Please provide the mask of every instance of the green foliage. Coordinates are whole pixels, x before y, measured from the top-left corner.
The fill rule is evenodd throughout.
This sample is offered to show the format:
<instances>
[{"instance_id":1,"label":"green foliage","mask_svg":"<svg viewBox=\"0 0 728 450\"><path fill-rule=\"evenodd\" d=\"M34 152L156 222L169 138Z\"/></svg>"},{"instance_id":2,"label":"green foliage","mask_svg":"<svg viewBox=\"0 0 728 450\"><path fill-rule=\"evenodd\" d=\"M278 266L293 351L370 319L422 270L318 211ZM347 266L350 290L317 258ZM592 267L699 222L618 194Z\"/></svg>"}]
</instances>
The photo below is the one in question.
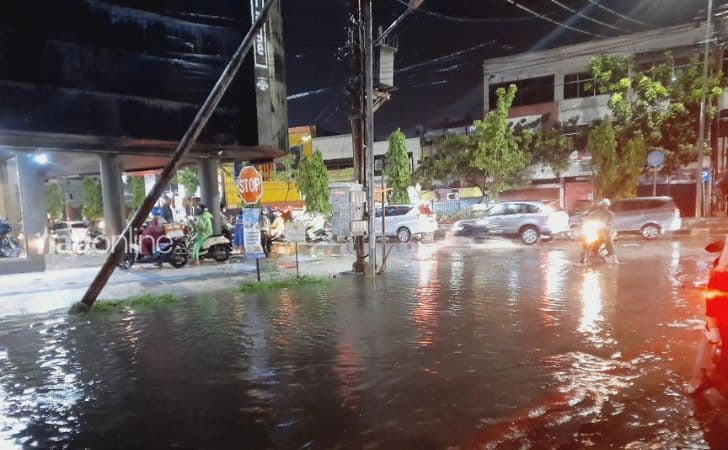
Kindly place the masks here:
<instances>
[{"instance_id":1,"label":"green foliage","mask_svg":"<svg viewBox=\"0 0 728 450\"><path fill-rule=\"evenodd\" d=\"M54 183L46 185L46 191L47 213L52 220L59 220L63 218L65 210L65 201L58 185Z\"/></svg>"},{"instance_id":2,"label":"green foliage","mask_svg":"<svg viewBox=\"0 0 728 450\"><path fill-rule=\"evenodd\" d=\"M322 277L302 276L290 278L270 280L258 282L246 282L239 288L243 292L261 292L299 287L308 285L323 284L327 283L329 279Z\"/></svg>"},{"instance_id":3,"label":"green foliage","mask_svg":"<svg viewBox=\"0 0 728 450\"><path fill-rule=\"evenodd\" d=\"M432 180L444 180L448 178L456 178L480 187L483 192L493 196L509 187L516 179L519 172L526 167L529 156L519 147L519 143L507 121L508 113L516 94L516 85L511 85L507 91L502 88L497 90L497 108L489 113L484 120L474 122L474 130L471 134L446 136L439 141L438 146L440 150L438 154L423 161L416 173L416 178L426 186L431 185Z\"/></svg>"},{"instance_id":4,"label":"green foliage","mask_svg":"<svg viewBox=\"0 0 728 450\"><path fill-rule=\"evenodd\" d=\"M82 214L89 222L94 222L103 217L103 204L101 186L99 180L95 178L87 177L83 181L84 203L83 201Z\"/></svg>"},{"instance_id":5,"label":"green foliage","mask_svg":"<svg viewBox=\"0 0 728 450\"><path fill-rule=\"evenodd\" d=\"M404 204L409 203L409 196L406 189L412 184L411 169L411 165L409 156L405 142L405 135L398 129L389 136L389 147L386 156L386 172L388 180L388 186L391 190L389 194L389 202L395 204Z\"/></svg>"},{"instance_id":6,"label":"green foliage","mask_svg":"<svg viewBox=\"0 0 728 450\"><path fill-rule=\"evenodd\" d=\"M320 150L316 149L312 155L308 155L303 158L298 169L297 178L299 189L304 199L307 211L311 212L328 213L331 209L329 201L329 175Z\"/></svg>"},{"instance_id":7,"label":"green foliage","mask_svg":"<svg viewBox=\"0 0 728 450\"><path fill-rule=\"evenodd\" d=\"M170 294L155 295L149 294L142 294L121 300L101 301L95 302L93 307L92 312L112 313L121 311L132 308L144 310L147 309L154 309L172 304L179 300L174 295Z\"/></svg>"},{"instance_id":8,"label":"green foliage","mask_svg":"<svg viewBox=\"0 0 728 450\"><path fill-rule=\"evenodd\" d=\"M635 196L639 177L642 170L647 153L647 143L640 137L636 137L626 142L624 146L619 146L615 129L610 120L603 120L589 132L587 149L592 156L592 161L595 171L594 186L596 198L619 198Z\"/></svg>"},{"instance_id":9,"label":"green foliage","mask_svg":"<svg viewBox=\"0 0 728 450\"><path fill-rule=\"evenodd\" d=\"M567 129L575 129L578 119L574 118L563 124L558 124L552 127L545 129L534 126L537 124L517 125L514 129L514 134L518 140L520 148L526 153L531 162L539 162L552 170L557 177L559 176L570 167L570 157L574 150L574 146L572 141L565 133Z\"/></svg>"},{"instance_id":10,"label":"green foliage","mask_svg":"<svg viewBox=\"0 0 728 450\"><path fill-rule=\"evenodd\" d=\"M178 183L184 187L185 191L187 197L194 197L197 190L200 184L199 175L197 168L191 167L187 167L177 171L177 179Z\"/></svg>"},{"instance_id":11,"label":"green foliage","mask_svg":"<svg viewBox=\"0 0 728 450\"><path fill-rule=\"evenodd\" d=\"M145 185L143 177L131 177L130 182L131 185L132 199L131 207L132 213L138 210L141 206L146 196Z\"/></svg>"},{"instance_id":12,"label":"green foliage","mask_svg":"<svg viewBox=\"0 0 728 450\"><path fill-rule=\"evenodd\" d=\"M668 174L697 159L696 147L698 126L700 115L700 103L703 84L702 65L698 57L692 57L685 67L676 68L672 57L668 52L665 62L640 71L635 68L633 57L626 56L602 56L591 59L590 70L594 76L597 92L610 95L609 105L613 118L613 123L619 148L624 148L628 143L643 140L647 148L661 148L665 153L667 158L662 172ZM707 105L714 105L723 91L721 86L722 76L719 70L712 70L706 81ZM706 119L710 120L716 115L716 108L710 107L706 112Z\"/></svg>"}]
</instances>

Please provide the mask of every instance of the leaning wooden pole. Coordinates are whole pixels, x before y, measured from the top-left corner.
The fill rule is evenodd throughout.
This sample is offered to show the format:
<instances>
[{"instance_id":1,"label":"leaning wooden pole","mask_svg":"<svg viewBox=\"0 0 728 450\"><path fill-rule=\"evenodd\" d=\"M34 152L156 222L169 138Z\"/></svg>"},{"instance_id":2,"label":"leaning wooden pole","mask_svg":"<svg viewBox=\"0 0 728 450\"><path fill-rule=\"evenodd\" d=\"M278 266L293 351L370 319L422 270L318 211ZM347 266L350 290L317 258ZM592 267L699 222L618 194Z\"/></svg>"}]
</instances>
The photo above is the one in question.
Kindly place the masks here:
<instances>
[{"instance_id":1,"label":"leaning wooden pole","mask_svg":"<svg viewBox=\"0 0 728 450\"><path fill-rule=\"evenodd\" d=\"M132 236L134 231L139 229L166 187L170 182L185 156L186 156L217 107L234 78L251 48L257 35L267 20L271 8L276 0L268 0L238 48L184 135L178 144L171 159L165 167L154 186L122 233L121 239L115 239L115 243L106 261L84 295L79 305L81 310L90 310L105 285L122 258L127 246L126 237Z\"/></svg>"}]
</instances>

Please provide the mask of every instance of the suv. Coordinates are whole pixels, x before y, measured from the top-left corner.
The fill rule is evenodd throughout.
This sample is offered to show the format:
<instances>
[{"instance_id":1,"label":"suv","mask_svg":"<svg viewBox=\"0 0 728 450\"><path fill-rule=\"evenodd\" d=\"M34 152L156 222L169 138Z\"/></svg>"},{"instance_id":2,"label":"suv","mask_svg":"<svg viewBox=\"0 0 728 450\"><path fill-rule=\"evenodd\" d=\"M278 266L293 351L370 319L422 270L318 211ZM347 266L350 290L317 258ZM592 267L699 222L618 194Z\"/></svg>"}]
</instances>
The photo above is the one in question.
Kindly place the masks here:
<instances>
[{"instance_id":1,"label":"suv","mask_svg":"<svg viewBox=\"0 0 728 450\"><path fill-rule=\"evenodd\" d=\"M639 197L637 198L613 200L611 208L615 215L615 228L618 233L625 234L639 234L647 240L652 240L669 231L678 231L682 225L680 211L671 197ZM576 217L573 222L577 225L581 222L583 214Z\"/></svg>"},{"instance_id":2,"label":"suv","mask_svg":"<svg viewBox=\"0 0 728 450\"><path fill-rule=\"evenodd\" d=\"M483 212L481 216L459 221L454 224L452 230L455 235L483 234L494 235L519 236L525 245L534 245L542 236L549 237L555 234L563 233L569 231L569 219L567 214L541 202L528 201L500 202L494 204Z\"/></svg>"},{"instance_id":3,"label":"suv","mask_svg":"<svg viewBox=\"0 0 728 450\"><path fill-rule=\"evenodd\" d=\"M418 206L414 205L393 205L385 206L385 226L386 236L391 237L396 237L399 242L405 243L410 241L414 237L421 237L427 234L434 234L438 229L438 225L435 214L433 214L429 207L423 204ZM381 207L376 210L375 226L376 236L382 236L382 222L381 217L382 211Z\"/></svg>"}]
</instances>

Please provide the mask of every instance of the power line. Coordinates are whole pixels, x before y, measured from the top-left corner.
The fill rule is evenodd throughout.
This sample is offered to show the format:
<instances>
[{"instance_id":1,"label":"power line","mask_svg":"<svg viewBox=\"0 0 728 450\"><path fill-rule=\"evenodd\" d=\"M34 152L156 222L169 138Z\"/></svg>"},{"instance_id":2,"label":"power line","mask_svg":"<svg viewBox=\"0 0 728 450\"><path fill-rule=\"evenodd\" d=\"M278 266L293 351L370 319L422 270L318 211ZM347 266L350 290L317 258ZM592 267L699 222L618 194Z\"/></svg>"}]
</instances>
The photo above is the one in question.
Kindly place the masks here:
<instances>
[{"instance_id":1,"label":"power line","mask_svg":"<svg viewBox=\"0 0 728 450\"><path fill-rule=\"evenodd\" d=\"M567 10L580 17L584 19L600 25L617 31L625 31L618 27L593 18L582 13L564 4L557 0L551 0L552 3L562 8Z\"/></svg>"},{"instance_id":2,"label":"power line","mask_svg":"<svg viewBox=\"0 0 728 450\"><path fill-rule=\"evenodd\" d=\"M523 17L493 18L472 18L452 16L428 10L421 7L414 11L419 12L439 19L462 23L493 23L516 22L536 20L536 18L527 16ZM406 6L408 6L407 2L403 0L395 0L396 2Z\"/></svg>"},{"instance_id":3,"label":"power line","mask_svg":"<svg viewBox=\"0 0 728 450\"><path fill-rule=\"evenodd\" d=\"M650 26L643 22L634 19L624 15L612 9L602 5L600 3L601 0L586 0L590 3L605 11L606 11L622 19L644 26Z\"/></svg>"},{"instance_id":4,"label":"power line","mask_svg":"<svg viewBox=\"0 0 728 450\"><path fill-rule=\"evenodd\" d=\"M563 28L586 35L597 38L603 38L603 35L597 34L578 28L568 25L552 19L537 12L518 3L513 0L504 0L507 2L518 8L523 10L541 19L549 22Z\"/></svg>"}]
</instances>

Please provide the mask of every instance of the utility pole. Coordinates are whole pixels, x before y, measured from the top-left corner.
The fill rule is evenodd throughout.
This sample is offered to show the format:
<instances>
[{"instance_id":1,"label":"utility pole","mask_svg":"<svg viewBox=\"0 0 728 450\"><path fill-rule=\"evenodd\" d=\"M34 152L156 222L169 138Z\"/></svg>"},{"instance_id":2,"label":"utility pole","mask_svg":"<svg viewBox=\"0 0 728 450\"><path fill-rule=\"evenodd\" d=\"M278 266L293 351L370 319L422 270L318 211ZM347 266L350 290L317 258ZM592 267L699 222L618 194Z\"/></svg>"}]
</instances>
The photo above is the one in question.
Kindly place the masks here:
<instances>
[{"instance_id":1,"label":"utility pole","mask_svg":"<svg viewBox=\"0 0 728 450\"><path fill-rule=\"evenodd\" d=\"M362 186L365 185L364 119L364 98L363 94L364 72L362 49L362 31L361 22L362 18L360 0L350 0L351 20L349 42L350 48L349 59L350 76L348 86L348 90L350 101L350 119L352 132L354 180ZM352 268L353 273L364 273L365 267L364 240L363 236L354 236L354 246L356 258Z\"/></svg>"},{"instance_id":2,"label":"utility pole","mask_svg":"<svg viewBox=\"0 0 728 450\"><path fill-rule=\"evenodd\" d=\"M372 0L362 0L362 18L364 42L365 88L365 120L367 189L368 234L369 238L368 274L372 276L376 275L376 246L374 185L374 122L373 117L374 85L373 23Z\"/></svg>"},{"instance_id":3,"label":"utility pole","mask_svg":"<svg viewBox=\"0 0 728 450\"><path fill-rule=\"evenodd\" d=\"M704 52L702 81L699 126L697 146L698 156L696 174L696 196L695 217L703 217L705 213L703 206L703 170L704 152L705 130L705 121L707 89L706 89L709 65L710 47L710 41L712 37L712 29L711 25L713 0L708 0L708 5L706 23L706 33L704 47Z\"/></svg>"}]
</instances>

